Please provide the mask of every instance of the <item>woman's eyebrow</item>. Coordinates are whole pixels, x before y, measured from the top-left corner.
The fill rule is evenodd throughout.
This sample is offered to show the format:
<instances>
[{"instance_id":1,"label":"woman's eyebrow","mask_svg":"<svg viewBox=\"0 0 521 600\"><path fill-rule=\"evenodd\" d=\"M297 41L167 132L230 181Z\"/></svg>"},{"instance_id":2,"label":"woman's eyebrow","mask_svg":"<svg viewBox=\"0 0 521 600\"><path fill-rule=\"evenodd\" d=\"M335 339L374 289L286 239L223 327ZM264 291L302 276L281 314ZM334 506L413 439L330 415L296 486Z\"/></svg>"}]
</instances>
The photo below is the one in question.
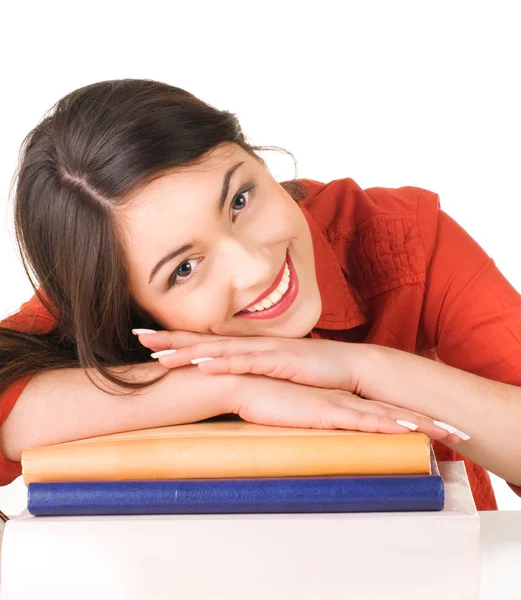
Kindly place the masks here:
<instances>
[{"instance_id":1,"label":"woman's eyebrow","mask_svg":"<svg viewBox=\"0 0 521 600\"><path fill-rule=\"evenodd\" d=\"M224 177L222 189L221 194L219 201L219 213L221 213L223 209L226 199L228 195L231 178L236 170L246 161L241 161L229 168Z\"/></svg>"},{"instance_id":2,"label":"woman's eyebrow","mask_svg":"<svg viewBox=\"0 0 521 600\"><path fill-rule=\"evenodd\" d=\"M191 250L195 246L192 244L184 244L184 245L176 249L165 256L158 262L152 270L149 279L149 284L151 283L153 278L162 267L163 266L179 255Z\"/></svg>"},{"instance_id":3,"label":"woman's eyebrow","mask_svg":"<svg viewBox=\"0 0 521 600\"><path fill-rule=\"evenodd\" d=\"M179 255L190 250L195 246L191 243L187 243L174 250L165 256L155 265L150 274L148 283L150 284L152 280L159 270L166 264ZM241 161L231 166L224 175L223 183L218 205L219 213L221 213L224 207L225 202L229 192L230 182L234 172L246 161Z\"/></svg>"}]
</instances>

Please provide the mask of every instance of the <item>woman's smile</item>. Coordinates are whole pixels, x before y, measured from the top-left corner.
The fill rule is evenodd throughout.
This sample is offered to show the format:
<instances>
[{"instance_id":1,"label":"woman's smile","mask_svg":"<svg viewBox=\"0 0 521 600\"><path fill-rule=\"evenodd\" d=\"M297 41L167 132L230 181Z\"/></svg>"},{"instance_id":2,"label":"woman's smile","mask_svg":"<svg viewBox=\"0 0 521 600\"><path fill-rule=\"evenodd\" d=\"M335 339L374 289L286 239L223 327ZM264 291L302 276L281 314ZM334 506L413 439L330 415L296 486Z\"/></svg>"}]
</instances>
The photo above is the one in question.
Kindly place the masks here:
<instances>
[{"instance_id":1,"label":"woman's smile","mask_svg":"<svg viewBox=\"0 0 521 600\"><path fill-rule=\"evenodd\" d=\"M269 319L277 317L286 312L293 304L298 294L298 277L288 251L286 255L286 260L273 285L260 297L243 310L236 314L237 317L250 319Z\"/></svg>"},{"instance_id":2,"label":"woman's smile","mask_svg":"<svg viewBox=\"0 0 521 600\"><path fill-rule=\"evenodd\" d=\"M122 220L122 228L125 232L132 293L137 303L151 318L165 329L240 336L257 335L277 335L283 337L303 337L309 333L321 315L321 300L316 277L311 234L305 216L296 202L257 159L235 145L225 145L215 149L207 158L205 163L182 173L168 173L156 179L135 195ZM175 247L185 250L171 267L166 261ZM149 283L151 268L157 276ZM190 268L179 270L180 263Z\"/></svg>"}]
</instances>

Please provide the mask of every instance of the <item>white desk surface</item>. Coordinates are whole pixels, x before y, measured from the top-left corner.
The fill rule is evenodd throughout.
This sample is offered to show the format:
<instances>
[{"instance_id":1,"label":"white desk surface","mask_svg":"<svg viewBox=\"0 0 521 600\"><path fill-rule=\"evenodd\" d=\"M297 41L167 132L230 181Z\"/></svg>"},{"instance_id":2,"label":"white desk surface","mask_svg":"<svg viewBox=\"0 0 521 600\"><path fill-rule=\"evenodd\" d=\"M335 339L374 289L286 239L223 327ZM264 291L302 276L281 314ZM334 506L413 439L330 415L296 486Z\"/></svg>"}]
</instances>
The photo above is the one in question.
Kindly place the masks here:
<instances>
[{"instance_id":1,"label":"white desk surface","mask_svg":"<svg viewBox=\"0 0 521 600\"><path fill-rule=\"evenodd\" d=\"M481 585L481 593L480 600L510 600L521 599L521 578L519 572L521 561L521 511L488 511L479 513L480 517L482 564ZM0 521L0 545L3 532L3 522ZM446 540L449 545L450 540Z\"/></svg>"},{"instance_id":2,"label":"white desk surface","mask_svg":"<svg viewBox=\"0 0 521 600\"><path fill-rule=\"evenodd\" d=\"M521 599L521 578L520 574L521 556L521 511L488 511L479 513L480 517L481 546L482 558L481 591L480 600L508 600Z\"/></svg>"}]
</instances>

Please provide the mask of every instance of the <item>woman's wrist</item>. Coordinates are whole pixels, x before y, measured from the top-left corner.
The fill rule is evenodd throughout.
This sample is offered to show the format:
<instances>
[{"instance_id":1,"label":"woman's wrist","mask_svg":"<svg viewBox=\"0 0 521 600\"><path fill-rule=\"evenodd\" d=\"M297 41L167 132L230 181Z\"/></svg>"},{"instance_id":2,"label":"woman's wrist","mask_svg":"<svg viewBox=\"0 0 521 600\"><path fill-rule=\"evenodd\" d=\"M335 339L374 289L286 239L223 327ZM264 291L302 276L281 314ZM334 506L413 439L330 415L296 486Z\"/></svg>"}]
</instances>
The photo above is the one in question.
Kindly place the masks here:
<instances>
[{"instance_id":1,"label":"woman's wrist","mask_svg":"<svg viewBox=\"0 0 521 600\"><path fill-rule=\"evenodd\" d=\"M358 343L344 343L342 349L342 354L343 372L347 375L341 389L348 391L365 398L369 398L375 400L383 400L383 398L372 397L379 394L378 383L379 375L388 358L385 353L386 348L374 344Z\"/></svg>"},{"instance_id":2,"label":"woman's wrist","mask_svg":"<svg viewBox=\"0 0 521 600\"><path fill-rule=\"evenodd\" d=\"M412 371L422 366L417 363L413 364L415 355L384 346L373 344L359 344L360 349L356 354L357 362L355 372L359 374L358 388L357 393L363 397L372 400L384 402L408 409L421 412L427 408L425 405L420 406L411 406L406 392L410 382L408 381Z\"/></svg>"},{"instance_id":3,"label":"woman's wrist","mask_svg":"<svg viewBox=\"0 0 521 600\"><path fill-rule=\"evenodd\" d=\"M205 384L209 386L210 392L214 397L215 406L217 411L216 414L227 414L234 413L238 414L240 407L240 399L245 397L246 393L246 375L220 374L207 374L197 369L200 373L206 377Z\"/></svg>"}]
</instances>

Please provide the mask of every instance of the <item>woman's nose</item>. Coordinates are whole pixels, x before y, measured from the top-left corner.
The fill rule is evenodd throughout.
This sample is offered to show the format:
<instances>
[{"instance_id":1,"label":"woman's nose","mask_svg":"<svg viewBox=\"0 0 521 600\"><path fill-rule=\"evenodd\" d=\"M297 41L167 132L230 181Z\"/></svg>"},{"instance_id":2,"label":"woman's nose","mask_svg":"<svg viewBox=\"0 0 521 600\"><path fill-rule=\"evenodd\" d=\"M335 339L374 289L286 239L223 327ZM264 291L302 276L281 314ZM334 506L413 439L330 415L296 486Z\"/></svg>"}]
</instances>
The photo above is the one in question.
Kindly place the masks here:
<instances>
[{"instance_id":1,"label":"woman's nose","mask_svg":"<svg viewBox=\"0 0 521 600\"><path fill-rule=\"evenodd\" d=\"M273 281L276 275L275 267L270 264L265 258L253 258L252 259L234 263L233 268L233 287L238 290L252 289L257 288L267 289Z\"/></svg>"},{"instance_id":2,"label":"woman's nose","mask_svg":"<svg viewBox=\"0 0 521 600\"><path fill-rule=\"evenodd\" d=\"M232 274L232 284L235 289L239 290L259 288L261 290L270 286L273 281L279 269L277 265L273 264L273 258L266 252L264 252L260 249L248 249L236 243L228 255L227 263Z\"/></svg>"}]
</instances>

